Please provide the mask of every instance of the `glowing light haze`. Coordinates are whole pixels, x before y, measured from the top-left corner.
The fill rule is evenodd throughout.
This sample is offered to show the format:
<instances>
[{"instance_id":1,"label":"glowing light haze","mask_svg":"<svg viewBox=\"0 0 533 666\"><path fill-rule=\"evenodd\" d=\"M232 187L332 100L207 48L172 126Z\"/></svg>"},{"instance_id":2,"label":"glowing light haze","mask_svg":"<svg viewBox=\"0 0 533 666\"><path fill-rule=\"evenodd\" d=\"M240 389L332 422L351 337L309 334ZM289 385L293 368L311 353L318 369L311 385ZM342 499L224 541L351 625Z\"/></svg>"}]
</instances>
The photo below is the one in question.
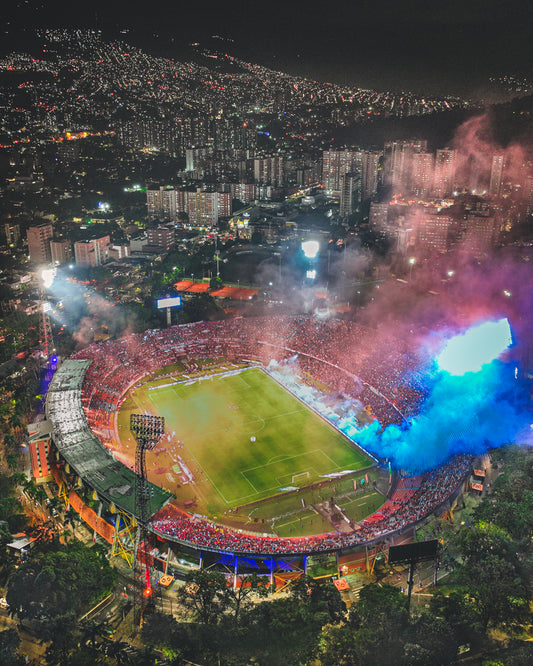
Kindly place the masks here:
<instances>
[{"instance_id":1,"label":"glowing light haze","mask_svg":"<svg viewBox=\"0 0 533 666\"><path fill-rule=\"evenodd\" d=\"M309 259L315 258L318 253L319 247L319 243L316 241L311 240L307 241L303 241L301 246L305 256Z\"/></svg>"},{"instance_id":2,"label":"glowing light haze","mask_svg":"<svg viewBox=\"0 0 533 666\"><path fill-rule=\"evenodd\" d=\"M511 331L508 320L504 318L497 321L489 321L470 328L464 333L450 339L438 357L437 362L440 369L445 371L452 375L463 375L468 372L478 372L484 366L500 356L512 343Z\"/></svg>"},{"instance_id":3,"label":"glowing light haze","mask_svg":"<svg viewBox=\"0 0 533 666\"><path fill-rule=\"evenodd\" d=\"M45 289L49 289L53 282L56 275L56 268L48 268L41 271L41 278Z\"/></svg>"}]
</instances>

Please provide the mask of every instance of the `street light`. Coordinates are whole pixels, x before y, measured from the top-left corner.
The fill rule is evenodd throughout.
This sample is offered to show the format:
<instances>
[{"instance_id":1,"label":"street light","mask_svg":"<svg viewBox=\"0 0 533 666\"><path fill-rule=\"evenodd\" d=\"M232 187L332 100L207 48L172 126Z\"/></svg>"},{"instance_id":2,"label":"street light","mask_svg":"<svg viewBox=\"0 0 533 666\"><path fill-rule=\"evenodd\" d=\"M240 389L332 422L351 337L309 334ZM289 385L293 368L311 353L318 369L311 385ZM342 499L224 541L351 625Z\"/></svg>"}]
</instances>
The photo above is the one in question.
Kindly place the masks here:
<instances>
[{"instance_id":1,"label":"street light","mask_svg":"<svg viewBox=\"0 0 533 666\"><path fill-rule=\"evenodd\" d=\"M412 274L412 270L413 266L416 262L416 260L414 257L410 257L409 260L409 281L411 281Z\"/></svg>"}]
</instances>

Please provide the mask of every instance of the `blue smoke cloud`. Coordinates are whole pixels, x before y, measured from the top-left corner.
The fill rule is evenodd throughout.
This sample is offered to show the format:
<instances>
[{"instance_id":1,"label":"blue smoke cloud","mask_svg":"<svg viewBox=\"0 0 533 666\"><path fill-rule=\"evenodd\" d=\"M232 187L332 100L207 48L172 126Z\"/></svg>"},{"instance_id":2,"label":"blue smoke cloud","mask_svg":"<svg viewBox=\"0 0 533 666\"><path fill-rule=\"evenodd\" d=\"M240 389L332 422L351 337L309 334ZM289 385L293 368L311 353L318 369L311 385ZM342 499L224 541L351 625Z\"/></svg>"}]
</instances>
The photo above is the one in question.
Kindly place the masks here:
<instances>
[{"instance_id":1,"label":"blue smoke cloud","mask_svg":"<svg viewBox=\"0 0 533 666\"><path fill-rule=\"evenodd\" d=\"M438 366L453 375L462 375L466 373L479 371L484 365L496 358L512 344L512 338L509 323L505 317L497 321L488 321L478 325L470 327L465 333L457 335L449 340L437 359Z\"/></svg>"},{"instance_id":2,"label":"blue smoke cloud","mask_svg":"<svg viewBox=\"0 0 533 666\"><path fill-rule=\"evenodd\" d=\"M514 368L495 359L477 372L468 372L459 376L436 370L426 376L429 390L417 416L399 425L391 425L383 429L377 420L357 434L357 440L363 447L381 458L389 459L393 467L413 472L423 472L443 464L452 456L459 453L479 454L531 435L531 416L525 409L527 397L524 387L514 378Z\"/></svg>"}]
</instances>

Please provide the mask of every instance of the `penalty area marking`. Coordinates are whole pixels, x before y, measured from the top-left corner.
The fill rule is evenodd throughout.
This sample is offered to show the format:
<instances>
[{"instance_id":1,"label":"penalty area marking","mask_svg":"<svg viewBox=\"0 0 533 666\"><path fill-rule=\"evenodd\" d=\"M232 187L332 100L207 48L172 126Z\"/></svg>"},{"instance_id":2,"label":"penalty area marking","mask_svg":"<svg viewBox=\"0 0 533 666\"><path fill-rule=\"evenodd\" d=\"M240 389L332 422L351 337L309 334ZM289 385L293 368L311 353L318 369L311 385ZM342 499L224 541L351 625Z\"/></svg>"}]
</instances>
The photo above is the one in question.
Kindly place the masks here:
<instances>
[{"instance_id":1,"label":"penalty area marking","mask_svg":"<svg viewBox=\"0 0 533 666\"><path fill-rule=\"evenodd\" d=\"M221 498L225 504L231 506L232 504L239 503L243 500L251 498L258 494L257 490L249 480L245 478L248 484L254 489L254 493L236 498L232 501L228 500L212 479L203 466L202 466L186 444L185 443L185 447L188 453L205 476L205 477L209 482Z\"/></svg>"},{"instance_id":2,"label":"penalty area marking","mask_svg":"<svg viewBox=\"0 0 533 666\"><path fill-rule=\"evenodd\" d=\"M321 452L321 449L314 450L303 453L285 457L282 461L275 461L278 462L284 462L298 458L305 457L311 454ZM267 467L271 463L269 462L250 468L241 471L241 474L243 474ZM303 471L307 471L314 468L309 468Z\"/></svg>"}]
</instances>

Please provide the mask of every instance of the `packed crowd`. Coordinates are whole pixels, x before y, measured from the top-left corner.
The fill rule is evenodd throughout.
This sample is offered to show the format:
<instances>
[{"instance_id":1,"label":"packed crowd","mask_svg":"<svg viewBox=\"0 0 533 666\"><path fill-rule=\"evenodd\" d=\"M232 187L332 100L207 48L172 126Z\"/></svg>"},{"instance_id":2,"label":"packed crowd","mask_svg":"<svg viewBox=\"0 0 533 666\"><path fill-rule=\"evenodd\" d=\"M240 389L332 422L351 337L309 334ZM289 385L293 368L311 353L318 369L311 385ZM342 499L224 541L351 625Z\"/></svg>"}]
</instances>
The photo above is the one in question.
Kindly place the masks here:
<instances>
[{"instance_id":1,"label":"packed crowd","mask_svg":"<svg viewBox=\"0 0 533 666\"><path fill-rule=\"evenodd\" d=\"M82 402L90 427L103 438L110 435L114 413L118 410L130 387L144 377L147 381L160 368L180 362L187 372L197 371L196 361L201 359L230 358L259 361L266 366L273 359L278 361L296 357L301 370L333 389L356 397L383 425L400 421L424 395L424 386L417 371L422 360L406 345L392 336L378 339L373 331L349 321L302 316L262 318L239 318L215 322L200 322L132 335L120 340L95 343L75 354L72 358L92 360L83 383ZM458 457L453 462L423 477L412 477L414 481L404 480L381 510L358 524L350 535L333 533L311 537L286 539L246 534L220 526L205 519L193 518L170 505L154 517L153 526L155 530L172 538L203 547L242 552L284 553L332 550L362 543L414 523L432 511L450 495L470 469L470 458Z\"/></svg>"},{"instance_id":2,"label":"packed crowd","mask_svg":"<svg viewBox=\"0 0 533 666\"><path fill-rule=\"evenodd\" d=\"M93 360L86 374L83 395L83 404L92 427L97 429L110 421L109 414L117 410L128 388L142 377L184 358L189 359L189 367L194 371L195 359L221 357L255 359L267 364L273 359L280 360L296 355L302 369L333 389L345 392L359 399L384 424L401 421L403 413L423 397L423 389L416 381L417 357L394 337L377 340L373 332L352 322L334 319L323 320L307 316L277 316L269 318L237 318L227 321L193 323L126 337L121 340L95 343L75 354L73 358Z\"/></svg>"},{"instance_id":3,"label":"packed crowd","mask_svg":"<svg viewBox=\"0 0 533 666\"><path fill-rule=\"evenodd\" d=\"M202 548L243 553L272 554L285 554L319 552L343 549L367 543L403 529L421 520L431 513L451 495L472 471L472 458L468 456L457 456L445 466L416 479L419 484L418 488L408 488L415 491L411 496L386 502L379 510L356 525L356 529L348 535L334 532L308 537L282 538L254 535L226 528L203 518L189 516L172 505L168 505L159 511L152 519L151 525L155 532L173 540L184 542Z\"/></svg>"}]
</instances>

